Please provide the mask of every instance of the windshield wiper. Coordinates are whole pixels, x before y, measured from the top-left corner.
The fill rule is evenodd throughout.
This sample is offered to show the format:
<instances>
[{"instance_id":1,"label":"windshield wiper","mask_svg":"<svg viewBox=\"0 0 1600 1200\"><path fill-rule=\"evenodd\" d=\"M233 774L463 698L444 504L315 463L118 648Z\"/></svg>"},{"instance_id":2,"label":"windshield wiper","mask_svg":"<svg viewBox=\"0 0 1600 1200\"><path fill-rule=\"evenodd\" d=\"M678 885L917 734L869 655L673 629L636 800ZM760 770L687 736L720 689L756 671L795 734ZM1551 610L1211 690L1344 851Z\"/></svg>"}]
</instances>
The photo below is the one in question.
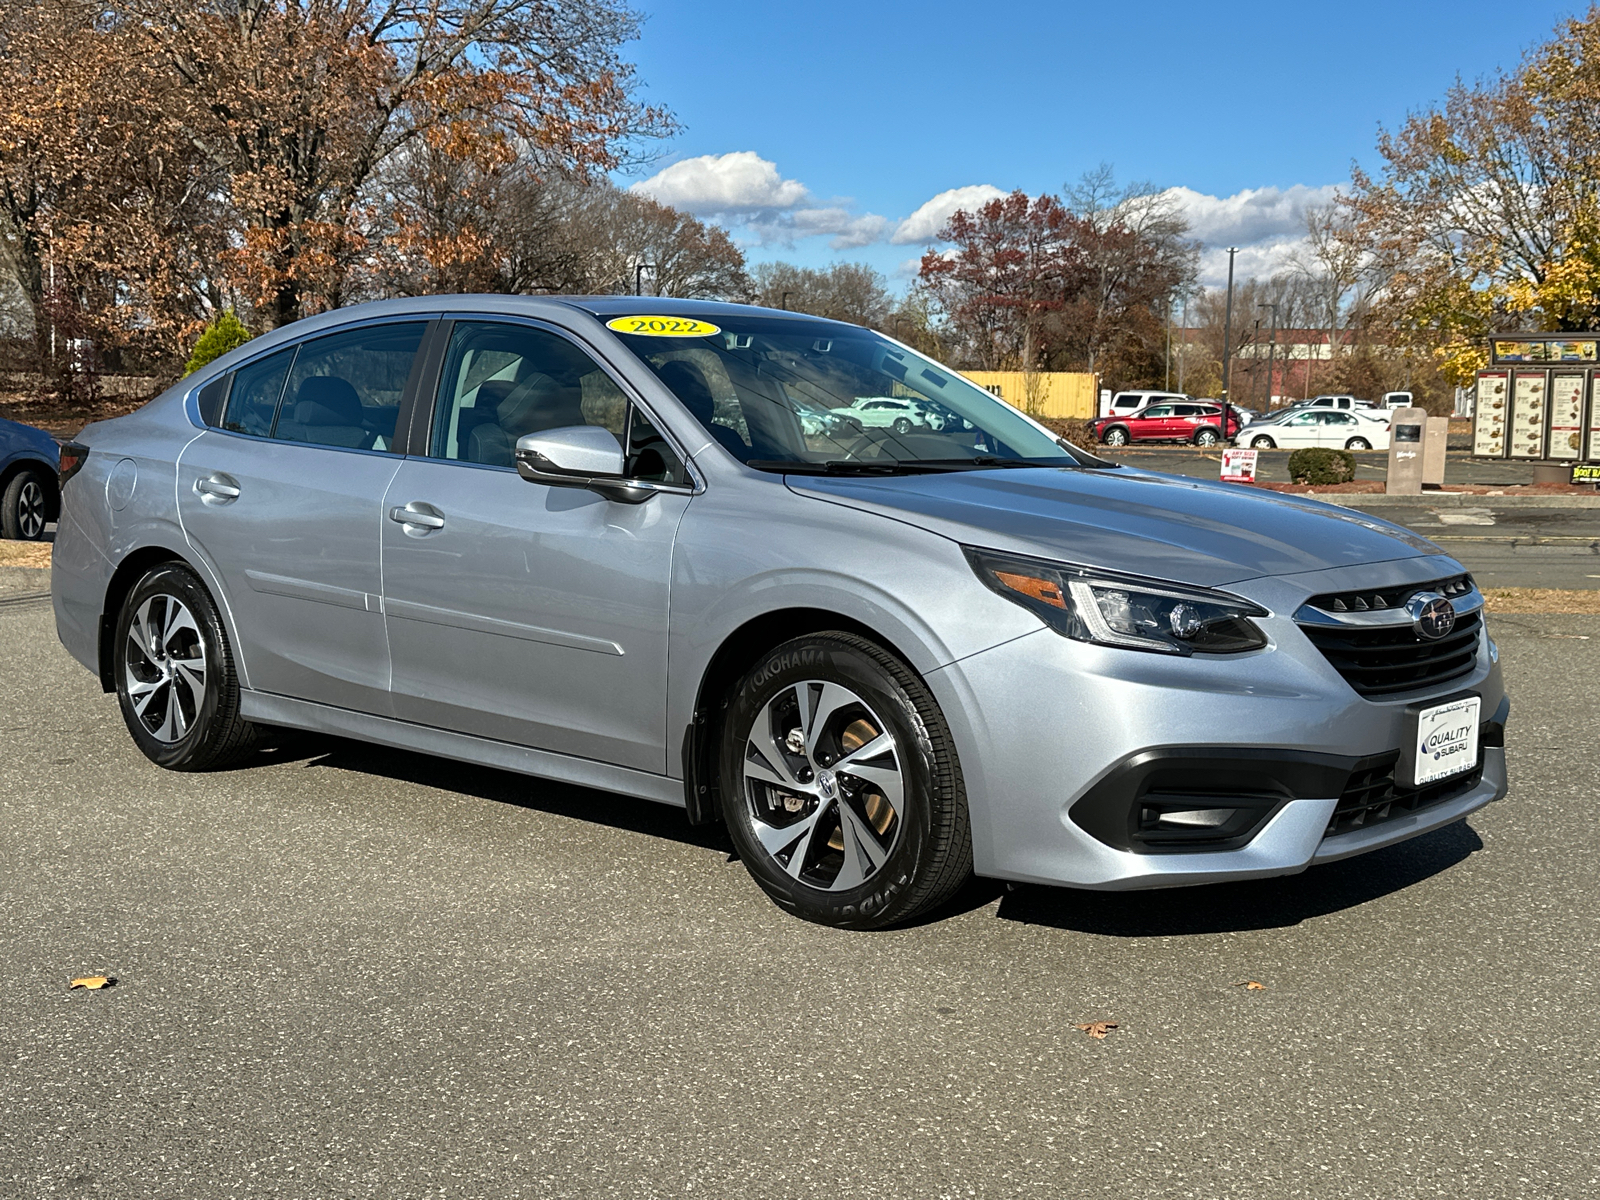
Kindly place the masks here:
<instances>
[{"instance_id":1,"label":"windshield wiper","mask_svg":"<svg viewBox=\"0 0 1600 1200\"><path fill-rule=\"evenodd\" d=\"M890 475L943 472L958 468L947 462L926 460L863 461L835 460L812 462L788 460L748 460L745 465L759 470L799 474L822 475Z\"/></svg>"}]
</instances>

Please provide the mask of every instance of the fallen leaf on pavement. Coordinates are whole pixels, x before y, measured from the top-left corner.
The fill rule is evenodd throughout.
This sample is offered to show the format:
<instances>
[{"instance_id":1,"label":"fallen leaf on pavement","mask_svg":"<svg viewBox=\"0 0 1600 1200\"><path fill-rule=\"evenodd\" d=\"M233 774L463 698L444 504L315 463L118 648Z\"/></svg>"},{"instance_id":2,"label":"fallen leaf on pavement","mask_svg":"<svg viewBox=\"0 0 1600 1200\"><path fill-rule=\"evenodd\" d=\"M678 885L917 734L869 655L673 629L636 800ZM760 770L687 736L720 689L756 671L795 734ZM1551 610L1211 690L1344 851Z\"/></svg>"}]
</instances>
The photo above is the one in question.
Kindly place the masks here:
<instances>
[{"instance_id":1,"label":"fallen leaf on pavement","mask_svg":"<svg viewBox=\"0 0 1600 1200\"><path fill-rule=\"evenodd\" d=\"M1234 984L1233 986L1242 987L1249 991L1266 990L1265 985L1257 981L1251 980L1249 981L1242 981Z\"/></svg>"},{"instance_id":2,"label":"fallen leaf on pavement","mask_svg":"<svg viewBox=\"0 0 1600 1200\"><path fill-rule=\"evenodd\" d=\"M1094 1022L1077 1024L1075 1028L1086 1033L1090 1037L1096 1039L1105 1039L1110 1031L1119 1027L1115 1022L1098 1021Z\"/></svg>"},{"instance_id":3,"label":"fallen leaf on pavement","mask_svg":"<svg viewBox=\"0 0 1600 1200\"><path fill-rule=\"evenodd\" d=\"M69 990L80 988L88 990L98 990L115 985L115 978L102 975L74 978L69 985Z\"/></svg>"}]
</instances>

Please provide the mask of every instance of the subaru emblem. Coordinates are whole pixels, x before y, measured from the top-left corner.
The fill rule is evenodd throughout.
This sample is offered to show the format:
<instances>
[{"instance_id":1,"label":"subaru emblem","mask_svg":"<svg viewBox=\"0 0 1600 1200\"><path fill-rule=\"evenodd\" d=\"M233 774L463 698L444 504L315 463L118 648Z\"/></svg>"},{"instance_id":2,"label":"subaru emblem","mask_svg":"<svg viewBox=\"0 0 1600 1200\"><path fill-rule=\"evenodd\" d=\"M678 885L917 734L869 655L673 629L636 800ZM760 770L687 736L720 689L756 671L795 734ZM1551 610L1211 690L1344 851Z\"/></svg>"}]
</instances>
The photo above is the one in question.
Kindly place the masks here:
<instances>
[{"instance_id":1,"label":"subaru emblem","mask_svg":"<svg viewBox=\"0 0 1600 1200\"><path fill-rule=\"evenodd\" d=\"M1450 600L1434 592L1420 592L1410 597L1406 604L1406 610L1412 619L1414 631L1420 639L1432 641L1444 638L1453 630L1456 620L1456 612Z\"/></svg>"}]
</instances>

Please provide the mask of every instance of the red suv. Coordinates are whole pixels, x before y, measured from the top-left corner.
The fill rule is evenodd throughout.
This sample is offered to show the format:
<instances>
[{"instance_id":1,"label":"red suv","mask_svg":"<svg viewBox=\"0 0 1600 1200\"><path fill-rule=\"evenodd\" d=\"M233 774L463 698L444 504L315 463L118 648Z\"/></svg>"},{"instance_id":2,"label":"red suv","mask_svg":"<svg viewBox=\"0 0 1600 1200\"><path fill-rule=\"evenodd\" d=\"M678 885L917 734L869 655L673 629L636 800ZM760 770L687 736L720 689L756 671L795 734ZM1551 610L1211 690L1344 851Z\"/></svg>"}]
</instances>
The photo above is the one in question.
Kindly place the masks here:
<instances>
[{"instance_id":1,"label":"red suv","mask_svg":"<svg viewBox=\"0 0 1600 1200\"><path fill-rule=\"evenodd\" d=\"M1091 423L1098 440L1106 445L1119 446L1138 441L1180 441L1202 446L1214 446L1237 436L1241 426L1236 410L1230 408L1226 432L1220 428L1221 412L1219 406L1186 401L1165 401L1149 405L1129 415L1099 418Z\"/></svg>"}]
</instances>

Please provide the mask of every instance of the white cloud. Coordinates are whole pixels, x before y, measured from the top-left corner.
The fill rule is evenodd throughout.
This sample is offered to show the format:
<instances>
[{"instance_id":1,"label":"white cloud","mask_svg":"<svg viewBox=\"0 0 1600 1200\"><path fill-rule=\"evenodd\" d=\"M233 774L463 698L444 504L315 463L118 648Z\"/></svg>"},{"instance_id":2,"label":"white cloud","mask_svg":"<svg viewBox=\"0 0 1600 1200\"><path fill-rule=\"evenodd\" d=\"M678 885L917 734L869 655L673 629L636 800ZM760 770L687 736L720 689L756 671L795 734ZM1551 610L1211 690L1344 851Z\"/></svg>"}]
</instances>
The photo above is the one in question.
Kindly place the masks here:
<instances>
[{"instance_id":1,"label":"white cloud","mask_svg":"<svg viewBox=\"0 0 1600 1200\"><path fill-rule=\"evenodd\" d=\"M1339 193L1340 185L1309 186L1296 185L1286 188L1269 187L1243 190L1227 197L1204 194L1182 186L1168 190L1190 225L1190 235L1203 243L1199 272L1201 282L1208 286L1225 286L1227 274L1227 247L1236 246L1240 251L1235 261L1235 279L1264 278L1284 269L1305 246L1305 213L1308 206L1329 204Z\"/></svg>"},{"instance_id":2,"label":"white cloud","mask_svg":"<svg viewBox=\"0 0 1600 1200\"><path fill-rule=\"evenodd\" d=\"M973 211L991 200L1004 197L1007 193L989 184L980 184L953 188L940 193L923 204L909 216L900 222L890 239L892 244L931 243L937 240L938 232L957 210Z\"/></svg>"},{"instance_id":3,"label":"white cloud","mask_svg":"<svg viewBox=\"0 0 1600 1200\"><path fill-rule=\"evenodd\" d=\"M782 178L775 163L761 158L755 151L740 151L717 155L706 155L682 160L631 186L630 190L685 211L701 215L791 208L809 201L809 191L800 181Z\"/></svg>"}]
</instances>

